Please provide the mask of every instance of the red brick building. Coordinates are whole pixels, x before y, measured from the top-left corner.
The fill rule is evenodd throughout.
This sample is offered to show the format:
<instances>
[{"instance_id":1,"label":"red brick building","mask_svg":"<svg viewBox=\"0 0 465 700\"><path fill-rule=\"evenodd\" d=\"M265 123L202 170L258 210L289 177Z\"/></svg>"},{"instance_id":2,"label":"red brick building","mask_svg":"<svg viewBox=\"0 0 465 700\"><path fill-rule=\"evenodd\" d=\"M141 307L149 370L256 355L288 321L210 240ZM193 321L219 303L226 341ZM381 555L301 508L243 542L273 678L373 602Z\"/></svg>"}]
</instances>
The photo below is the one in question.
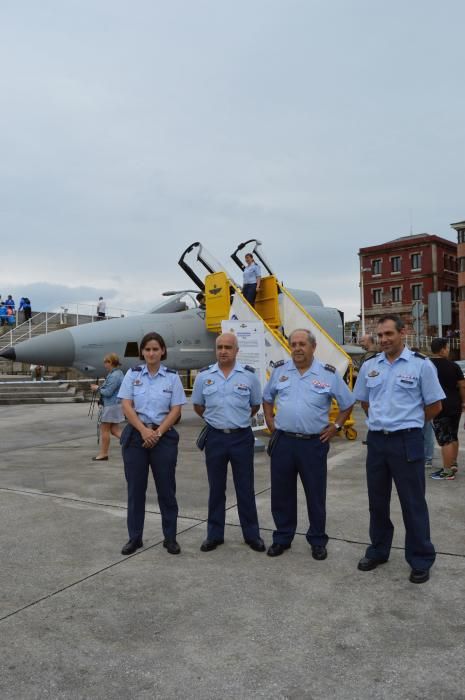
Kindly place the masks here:
<instances>
[{"instance_id":1,"label":"red brick building","mask_svg":"<svg viewBox=\"0 0 465 700\"><path fill-rule=\"evenodd\" d=\"M361 292L363 300L362 315L365 321L366 332L375 332L376 318L385 313L397 313L402 317L406 325L407 333L413 333L412 305L414 301L421 301L425 307L423 335L437 335L437 328L428 326L428 293L439 291L450 291L452 298L452 329L458 328L458 317L457 290L458 285L457 248L456 244L438 236L429 234L418 234L401 237L379 245L359 249L361 282ZM465 265L463 286L465 292ZM463 235L465 236L465 223L463 223ZM465 302L464 305L464 328L465 326ZM465 256L465 237L463 255ZM443 327L444 334L448 327Z\"/></svg>"},{"instance_id":2,"label":"red brick building","mask_svg":"<svg viewBox=\"0 0 465 700\"><path fill-rule=\"evenodd\" d=\"M465 221L450 224L457 232L458 239L457 252L458 286L457 296L459 311L460 346L460 358L465 358Z\"/></svg>"}]
</instances>

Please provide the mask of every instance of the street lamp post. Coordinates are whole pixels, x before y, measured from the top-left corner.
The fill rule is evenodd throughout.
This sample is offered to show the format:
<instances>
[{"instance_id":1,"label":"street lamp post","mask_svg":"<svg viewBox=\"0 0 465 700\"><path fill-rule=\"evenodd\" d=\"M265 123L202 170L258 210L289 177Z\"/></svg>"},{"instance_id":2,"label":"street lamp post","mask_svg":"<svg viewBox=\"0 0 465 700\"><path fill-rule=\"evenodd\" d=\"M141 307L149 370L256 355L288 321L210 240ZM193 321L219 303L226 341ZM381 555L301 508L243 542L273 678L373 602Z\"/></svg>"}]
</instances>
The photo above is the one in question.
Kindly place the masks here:
<instances>
[{"instance_id":1,"label":"street lamp post","mask_svg":"<svg viewBox=\"0 0 465 700\"><path fill-rule=\"evenodd\" d=\"M362 336L366 334L365 321L365 315L364 294L364 283L363 272L371 272L371 267L365 268L361 265L363 265L362 257L360 255L360 281L361 305L361 332Z\"/></svg>"}]
</instances>

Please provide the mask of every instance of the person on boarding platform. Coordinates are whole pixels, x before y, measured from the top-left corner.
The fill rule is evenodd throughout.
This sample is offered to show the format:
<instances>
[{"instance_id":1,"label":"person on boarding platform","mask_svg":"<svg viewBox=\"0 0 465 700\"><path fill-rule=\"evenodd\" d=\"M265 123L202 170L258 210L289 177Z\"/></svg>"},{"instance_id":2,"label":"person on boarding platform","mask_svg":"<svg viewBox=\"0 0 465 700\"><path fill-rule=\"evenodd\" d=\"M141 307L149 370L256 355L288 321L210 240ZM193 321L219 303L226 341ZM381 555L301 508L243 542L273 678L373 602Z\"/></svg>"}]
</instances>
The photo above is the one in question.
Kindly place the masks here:
<instances>
[{"instance_id":1,"label":"person on boarding platform","mask_svg":"<svg viewBox=\"0 0 465 700\"><path fill-rule=\"evenodd\" d=\"M206 421L206 437L204 445L209 488L207 536L200 548L203 552L212 551L224 542L227 469L230 462L236 492L239 518L244 539L251 549L258 552L266 551L260 535L254 488L254 438L251 426L251 417L259 410L261 398L261 386L254 369L237 362L238 347L236 335L225 332L216 339L216 363L200 371L196 378L193 389L192 400L195 412Z\"/></svg>"},{"instance_id":2,"label":"person on boarding platform","mask_svg":"<svg viewBox=\"0 0 465 700\"><path fill-rule=\"evenodd\" d=\"M8 295L6 301L5 300L5 305L6 307L11 309L14 314L15 308L15 302L11 295Z\"/></svg>"},{"instance_id":3,"label":"person on boarding platform","mask_svg":"<svg viewBox=\"0 0 465 700\"><path fill-rule=\"evenodd\" d=\"M243 280L242 295L246 298L250 305L254 307L257 293L260 289L261 277L261 268L254 260L253 255L249 253L245 255L245 261L246 265L243 271Z\"/></svg>"},{"instance_id":4,"label":"person on boarding platform","mask_svg":"<svg viewBox=\"0 0 465 700\"><path fill-rule=\"evenodd\" d=\"M370 544L357 566L360 571L369 571L388 561L395 527L390 518L390 504L393 480L399 497L405 528L405 557L411 567L410 582L420 584L429 580L429 571L435 560L435 550L430 538L429 514L425 496L424 448L423 427L426 420L432 420L439 414L445 394L440 385L435 367L425 356L406 347L404 323L398 315L388 314L378 319L377 332L381 353L362 365L353 394L366 412L368 429L366 469L370 517Z\"/></svg>"},{"instance_id":5,"label":"person on boarding platform","mask_svg":"<svg viewBox=\"0 0 465 700\"><path fill-rule=\"evenodd\" d=\"M140 357L146 362L128 370L118 393L128 423L121 436L122 452L128 492L128 511L127 520L129 539L122 549L122 555L132 554L143 545L146 491L150 466L154 478L161 514L164 539L163 545L171 555L179 554L181 550L176 540L178 510L175 474L177 460L179 436L174 426L180 419L182 405L187 402L180 378L176 371L166 367L162 362L167 357L166 342L157 332L150 332L143 336L140 346Z\"/></svg>"},{"instance_id":6,"label":"person on boarding platform","mask_svg":"<svg viewBox=\"0 0 465 700\"><path fill-rule=\"evenodd\" d=\"M30 299L29 298L25 296L26 297L21 297L20 302L18 309L18 312L23 310L24 317L24 321L27 321L31 319L32 312Z\"/></svg>"},{"instance_id":7,"label":"person on boarding platform","mask_svg":"<svg viewBox=\"0 0 465 700\"><path fill-rule=\"evenodd\" d=\"M100 402L103 406L100 418L100 450L98 455L92 458L93 461L107 461L110 444L111 434L120 440L122 432L121 423L125 420L118 393L124 377L123 373L120 368L119 356L114 353L110 353L104 357L104 365L108 375L102 385L92 384L91 389L99 394Z\"/></svg>"},{"instance_id":8,"label":"person on boarding platform","mask_svg":"<svg viewBox=\"0 0 465 700\"><path fill-rule=\"evenodd\" d=\"M103 298L104 297L100 296L98 301L97 308L97 316L98 320L104 320L106 317L106 303Z\"/></svg>"},{"instance_id":9,"label":"person on boarding platform","mask_svg":"<svg viewBox=\"0 0 465 700\"><path fill-rule=\"evenodd\" d=\"M272 433L268 451L271 458L271 509L276 528L273 534L273 543L269 548L267 554L272 557L278 556L291 547L297 525L297 477L300 476L306 496L309 524L307 538L314 559L323 560L327 558L326 509L327 460L330 441L342 428L351 411L354 401L349 388L333 366L319 362L314 355L317 345L314 335L307 329L296 329L289 335L292 360L277 362L263 393L263 402L266 424ZM328 415L333 397L338 401L339 411L334 423L329 422Z\"/></svg>"},{"instance_id":10,"label":"person on boarding platform","mask_svg":"<svg viewBox=\"0 0 465 700\"><path fill-rule=\"evenodd\" d=\"M430 475L435 480L454 480L458 469L457 461L459 447L458 434L460 421L462 413L465 409L465 379L461 368L454 362L448 360L450 348L448 340L443 338L434 338L431 343L431 349L434 354L430 359L437 369L439 382L446 396L442 403L442 411L432 420L432 427L441 450L443 467Z\"/></svg>"}]
</instances>

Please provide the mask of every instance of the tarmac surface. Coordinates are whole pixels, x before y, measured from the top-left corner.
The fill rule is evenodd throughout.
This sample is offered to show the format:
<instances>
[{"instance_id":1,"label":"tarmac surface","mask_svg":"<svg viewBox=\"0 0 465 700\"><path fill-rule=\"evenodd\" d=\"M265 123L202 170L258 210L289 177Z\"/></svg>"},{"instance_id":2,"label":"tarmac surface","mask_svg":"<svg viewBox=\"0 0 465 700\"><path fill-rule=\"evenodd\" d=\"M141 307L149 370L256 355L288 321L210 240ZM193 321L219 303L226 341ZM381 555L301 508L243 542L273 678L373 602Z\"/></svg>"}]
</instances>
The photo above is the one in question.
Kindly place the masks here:
<instances>
[{"instance_id":1,"label":"tarmac surface","mask_svg":"<svg viewBox=\"0 0 465 700\"><path fill-rule=\"evenodd\" d=\"M371 572L359 572L356 567L368 541L368 509L364 471L365 447L360 443L365 431L360 411L356 414L359 438L353 442L337 437L330 451L327 506L328 560L314 561L304 535L308 526L303 491L299 491L299 529L291 550L274 559L253 551L242 541L232 480L228 484L226 543L211 553L200 553L199 547L206 534L207 479L202 455L193 444L202 423L187 405L179 429L181 439L177 475L181 556L170 556L162 546L163 538L153 482L149 486L143 549L128 558L119 553L126 540L126 489L119 446L113 439L109 461L96 464L90 460L96 453L96 421L88 419L88 404L11 406L0 409L1 433L0 500L0 644L1 648L0 699L69 699L274 698L294 700L347 699L465 699L464 663L465 641L465 538L464 534L465 460L462 452L458 478L452 482L427 481L433 540L439 553L428 584L410 584L403 549L404 532L397 496L393 493L393 520L396 526L395 543L389 563ZM262 534L268 546L271 542L269 458L262 452L256 454L256 491ZM441 466L437 449L434 466Z\"/></svg>"}]
</instances>

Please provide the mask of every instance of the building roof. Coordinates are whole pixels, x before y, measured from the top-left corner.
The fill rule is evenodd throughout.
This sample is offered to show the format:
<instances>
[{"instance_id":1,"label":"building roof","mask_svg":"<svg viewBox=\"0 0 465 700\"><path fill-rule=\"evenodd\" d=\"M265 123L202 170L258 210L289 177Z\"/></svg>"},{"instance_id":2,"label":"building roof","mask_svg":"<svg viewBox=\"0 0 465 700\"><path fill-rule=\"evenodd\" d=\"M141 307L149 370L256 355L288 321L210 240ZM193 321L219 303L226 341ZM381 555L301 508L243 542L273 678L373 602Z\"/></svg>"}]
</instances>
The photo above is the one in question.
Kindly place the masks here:
<instances>
[{"instance_id":1,"label":"building roof","mask_svg":"<svg viewBox=\"0 0 465 700\"><path fill-rule=\"evenodd\" d=\"M359 249L359 254L363 254L378 251L387 250L391 248L399 248L414 247L419 244L438 243L443 246L456 249L457 245L456 242L440 237L435 234L423 233L402 236L379 244L365 247Z\"/></svg>"}]
</instances>

